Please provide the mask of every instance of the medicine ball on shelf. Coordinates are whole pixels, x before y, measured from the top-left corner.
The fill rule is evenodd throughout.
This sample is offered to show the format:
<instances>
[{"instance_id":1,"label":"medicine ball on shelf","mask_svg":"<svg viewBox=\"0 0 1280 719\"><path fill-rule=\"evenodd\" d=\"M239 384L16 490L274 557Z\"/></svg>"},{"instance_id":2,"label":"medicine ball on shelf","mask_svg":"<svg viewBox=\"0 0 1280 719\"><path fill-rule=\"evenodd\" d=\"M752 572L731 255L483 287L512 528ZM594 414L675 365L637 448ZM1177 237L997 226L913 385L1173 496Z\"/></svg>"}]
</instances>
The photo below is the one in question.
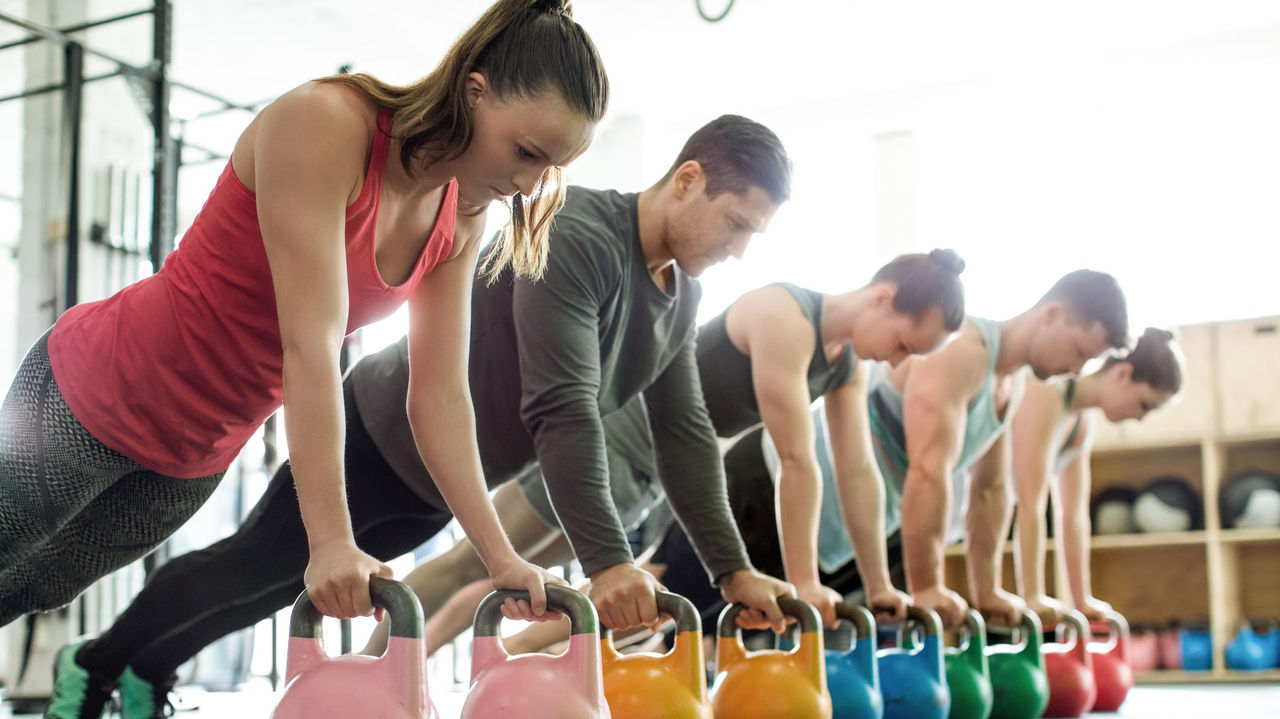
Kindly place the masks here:
<instances>
[{"instance_id":1,"label":"medicine ball on shelf","mask_svg":"<svg viewBox=\"0 0 1280 719\"><path fill-rule=\"evenodd\" d=\"M1137 497L1134 503L1134 523L1140 531L1153 533L1196 530L1202 528L1202 505L1198 494L1184 478L1173 476L1161 476L1153 479Z\"/></svg>"},{"instance_id":2,"label":"medicine ball on shelf","mask_svg":"<svg viewBox=\"0 0 1280 719\"><path fill-rule=\"evenodd\" d=\"M1280 528L1280 476L1261 470L1254 469L1243 472L1228 480L1219 492L1219 505L1223 528Z\"/></svg>"},{"instance_id":3,"label":"medicine ball on shelf","mask_svg":"<svg viewBox=\"0 0 1280 719\"><path fill-rule=\"evenodd\" d=\"M1136 531L1133 516L1133 506L1138 493L1129 487L1108 487L1095 495L1091 503L1091 512L1092 534L1099 535L1129 534Z\"/></svg>"}]
</instances>

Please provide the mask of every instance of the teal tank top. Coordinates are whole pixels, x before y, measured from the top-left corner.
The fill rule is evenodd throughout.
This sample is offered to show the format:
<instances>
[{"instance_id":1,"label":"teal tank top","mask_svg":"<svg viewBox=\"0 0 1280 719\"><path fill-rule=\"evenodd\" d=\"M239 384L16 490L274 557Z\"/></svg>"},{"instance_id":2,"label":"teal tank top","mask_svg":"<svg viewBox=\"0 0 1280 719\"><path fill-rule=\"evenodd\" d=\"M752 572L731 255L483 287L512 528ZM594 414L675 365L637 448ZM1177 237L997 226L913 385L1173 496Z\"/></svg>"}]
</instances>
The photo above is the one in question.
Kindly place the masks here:
<instances>
[{"instance_id":1,"label":"teal tank top","mask_svg":"<svg viewBox=\"0 0 1280 719\"><path fill-rule=\"evenodd\" d=\"M901 392L888 378L883 363L871 368L868 381L868 407L872 442L877 462L885 483L885 530L887 535L899 531L901 524L901 496L908 465L903 424L903 404ZM1007 427L1011 412L1002 419L997 415L995 403L995 369L1000 349L1000 328L996 321L968 316L979 329L988 350L987 376L980 390L968 405L961 453L952 474L952 515L949 519L950 534L960 528L964 510L967 469L980 458ZM823 471L823 506L819 531L819 564L824 572L833 572L854 557L852 544L844 525L835 486L835 476L830 461L819 454L820 464ZM829 525L831 517L839 518L838 522Z\"/></svg>"}]
</instances>

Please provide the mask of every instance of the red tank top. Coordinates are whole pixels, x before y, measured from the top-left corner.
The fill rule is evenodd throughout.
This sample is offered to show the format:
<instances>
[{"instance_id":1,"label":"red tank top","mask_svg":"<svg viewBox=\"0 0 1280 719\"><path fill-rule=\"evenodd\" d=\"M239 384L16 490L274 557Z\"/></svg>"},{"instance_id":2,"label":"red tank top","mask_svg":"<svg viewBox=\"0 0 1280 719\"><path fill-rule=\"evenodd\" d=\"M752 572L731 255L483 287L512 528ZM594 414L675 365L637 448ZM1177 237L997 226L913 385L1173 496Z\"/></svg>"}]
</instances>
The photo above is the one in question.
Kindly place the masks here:
<instances>
[{"instance_id":1,"label":"red tank top","mask_svg":"<svg viewBox=\"0 0 1280 719\"><path fill-rule=\"evenodd\" d=\"M201 211L159 273L129 286L105 300L72 307L57 319L49 340L50 361L59 388L73 414L102 443L154 471L179 478L205 477L225 470L258 427L282 402L282 351L273 284L257 216L255 195L240 182L229 162ZM380 110L365 182L358 198L346 211L345 237L349 304L347 333L387 315L404 302L425 275L452 252L458 186L451 180L445 191L438 218L410 277L399 286L388 286L378 273L374 251L375 225L389 141L390 111Z\"/></svg>"}]
</instances>

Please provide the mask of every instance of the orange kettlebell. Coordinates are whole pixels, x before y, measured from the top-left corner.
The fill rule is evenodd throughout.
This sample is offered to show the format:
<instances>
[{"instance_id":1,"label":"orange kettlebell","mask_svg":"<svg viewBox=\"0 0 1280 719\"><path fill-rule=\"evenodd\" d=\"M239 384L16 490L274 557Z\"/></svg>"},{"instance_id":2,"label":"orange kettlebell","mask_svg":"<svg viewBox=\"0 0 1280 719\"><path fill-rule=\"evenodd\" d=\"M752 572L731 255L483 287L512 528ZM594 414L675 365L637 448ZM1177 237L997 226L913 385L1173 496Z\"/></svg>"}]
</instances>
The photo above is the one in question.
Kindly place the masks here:
<instances>
[{"instance_id":1,"label":"orange kettlebell","mask_svg":"<svg viewBox=\"0 0 1280 719\"><path fill-rule=\"evenodd\" d=\"M812 605L795 598L785 596L778 599L778 604L783 613L798 620L801 632L800 640L792 651L766 650L747 653L736 620L744 606L735 604L725 608L719 619L717 642L717 676L711 693L715 719L832 719L832 707L826 684L825 656L819 615Z\"/></svg>"},{"instance_id":2,"label":"orange kettlebell","mask_svg":"<svg viewBox=\"0 0 1280 719\"><path fill-rule=\"evenodd\" d=\"M713 719L705 681L700 616L690 601L682 596L659 591L656 596L658 611L673 618L677 624L673 649L665 655L647 653L619 654L615 649L610 631L602 625L601 650L605 694L613 719Z\"/></svg>"}]
</instances>

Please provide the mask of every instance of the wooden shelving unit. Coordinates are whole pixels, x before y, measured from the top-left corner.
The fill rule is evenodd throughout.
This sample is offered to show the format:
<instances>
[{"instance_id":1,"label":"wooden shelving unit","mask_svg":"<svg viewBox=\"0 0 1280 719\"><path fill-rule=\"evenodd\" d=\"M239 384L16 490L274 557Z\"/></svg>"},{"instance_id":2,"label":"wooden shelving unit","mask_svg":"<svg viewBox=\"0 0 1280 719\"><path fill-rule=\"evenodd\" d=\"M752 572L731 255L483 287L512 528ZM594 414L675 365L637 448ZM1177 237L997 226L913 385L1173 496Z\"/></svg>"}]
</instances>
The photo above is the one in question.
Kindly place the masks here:
<instances>
[{"instance_id":1,"label":"wooden shelving unit","mask_svg":"<svg viewBox=\"0 0 1280 719\"><path fill-rule=\"evenodd\" d=\"M1138 673L1139 683L1280 682L1280 671L1248 672L1227 669L1224 650L1246 618L1280 617L1280 529L1248 530L1222 528L1218 503L1219 490L1226 480L1245 470L1257 468L1280 474L1280 317L1276 318L1188 326L1179 329L1188 368L1181 399L1142 421L1100 426L1091 463L1093 493L1115 485L1140 490L1156 475L1175 475L1185 478L1203 501L1203 530L1172 533L1099 536L1092 541L1091 570L1094 593L1117 608L1133 624L1188 623L1207 619L1213 636L1213 669L1201 672L1168 670ZM962 547L949 547L946 565L948 585L958 590L966 586ZM1048 591L1065 598L1065 574L1057 555L1055 541L1049 541ZM1004 587L1015 587L1011 546L1006 546Z\"/></svg>"}]
</instances>

